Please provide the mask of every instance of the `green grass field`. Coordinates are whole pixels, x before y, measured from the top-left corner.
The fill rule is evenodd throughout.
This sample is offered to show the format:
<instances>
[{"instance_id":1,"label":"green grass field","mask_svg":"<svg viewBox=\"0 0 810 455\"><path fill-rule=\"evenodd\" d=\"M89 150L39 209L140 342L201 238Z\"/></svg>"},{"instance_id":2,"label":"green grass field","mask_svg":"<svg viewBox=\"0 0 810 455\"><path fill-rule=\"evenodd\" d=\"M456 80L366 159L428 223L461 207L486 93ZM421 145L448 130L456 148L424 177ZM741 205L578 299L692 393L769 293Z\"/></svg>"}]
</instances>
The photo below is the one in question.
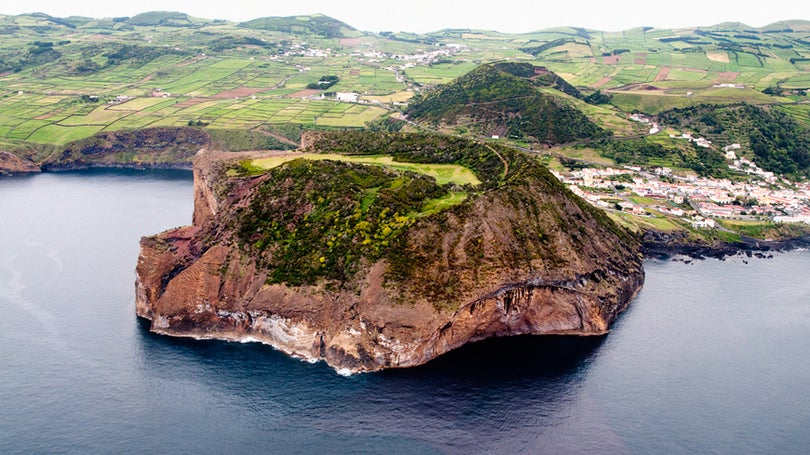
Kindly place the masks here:
<instances>
[{"instance_id":1,"label":"green grass field","mask_svg":"<svg viewBox=\"0 0 810 455\"><path fill-rule=\"evenodd\" d=\"M459 165L443 164L425 164L400 162L394 161L393 157L384 155L352 156L333 154L290 153L280 156L252 160L250 165L259 169L271 169L298 158L303 158L313 160L333 160L381 166L402 171L409 171L427 175L433 177L440 186L449 183L460 185L480 185L480 181L470 169Z\"/></svg>"},{"instance_id":2,"label":"green grass field","mask_svg":"<svg viewBox=\"0 0 810 455\"><path fill-rule=\"evenodd\" d=\"M312 160L333 160L379 166L400 171L408 171L427 175L434 178L437 184L442 185L450 183L460 185L466 184L475 186L481 183L471 170L460 165L442 164L426 164L397 162L390 156L381 155L361 156L350 156L334 154L291 153L267 158L255 159L241 165L252 172L260 172L280 166L287 162L301 158ZM407 214L407 218L415 218L424 217L462 203L466 200L468 193L464 191L451 191L443 197L427 200L422 208L417 212ZM377 192L370 192L365 199L370 204L374 199Z\"/></svg>"},{"instance_id":3,"label":"green grass field","mask_svg":"<svg viewBox=\"0 0 810 455\"><path fill-rule=\"evenodd\" d=\"M448 82L489 61L528 61L555 71L572 84L588 92L598 88L612 94L614 108L573 102L596 122L620 135L632 134L634 127L618 111L655 113L699 103L734 103L781 104L783 110L807 125L807 109L793 102L807 101L807 96L776 97L761 93L765 88L802 89L810 87L810 51L806 32L758 33L756 43L739 30L720 30L698 36L693 29L634 29L616 32L580 31L569 26L516 35L490 31L448 30L422 35L397 32L395 40L376 34L345 30L345 37L291 34L239 27L236 23L202 21L183 27L127 25L108 20L83 20L72 29L29 15L0 17L0 26L13 30L0 41L0 143L21 145L27 142L60 144L101 132L160 126L181 126L200 121L214 128L258 128L288 124L314 128L358 128L381 117L428 86ZM340 79L329 91L357 93L371 104L353 104L307 98L306 86L328 74ZM56 59L25 65L37 43L49 43L58 54ZM561 44L552 45L535 56L521 50L562 39ZM745 89L712 88L718 81L745 84ZM640 89L633 84L647 84L661 90ZM123 102L113 102L119 96L135 97Z\"/></svg>"}]
</instances>

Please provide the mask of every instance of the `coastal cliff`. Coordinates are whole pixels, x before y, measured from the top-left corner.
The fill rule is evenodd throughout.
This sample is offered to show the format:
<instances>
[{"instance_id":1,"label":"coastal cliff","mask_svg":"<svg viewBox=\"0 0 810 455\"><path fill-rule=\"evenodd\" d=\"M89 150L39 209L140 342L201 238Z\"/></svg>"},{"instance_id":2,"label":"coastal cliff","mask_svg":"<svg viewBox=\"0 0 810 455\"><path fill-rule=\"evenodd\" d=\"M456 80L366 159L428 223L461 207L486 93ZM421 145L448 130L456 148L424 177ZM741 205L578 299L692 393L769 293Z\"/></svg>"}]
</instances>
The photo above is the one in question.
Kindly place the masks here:
<instances>
[{"instance_id":1,"label":"coastal cliff","mask_svg":"<svg viewBox=\"0 0 810 455\"><path fill-rule=\"evenodd\" d=\"M14 154L0 150L0 175L5 175L29 173L40 172L40 167L36 164L30 161L24 159Z\"/></svg>"},{"instance_id":2,"label":"coastal cliff","mask_svg":"<svg viewBox=\"0 0 810 455\"><path fill-rule=\"evenodd\" d=\"M157 127L130 131L120 131L99 133L91 137L59 146L39 144L31 145L29 149L14 152L0 151L0 175L5 175L83 169L95 167L130 168L142 169L157 168L190 169L193 156L201 148L211 146L212 140L207 132L194 128Z\"/></svg>"},{"instance_id":3,"label":"coastal cliff","mask_svg":"<svg viewBox=\"0 0 810 455\"><path fill-rule=\"evenodd\" d=\"M235 154L201 151L194 161L194 224L142 239L136 274L136 314L151 321L151 331L169 335L264 342L294 356L324 361L340 371L355 372L419 365L464 344L491 337L527 334L602 335L642 286L644 276L639 240L566 190L547 170L520 152L447 137L343 132L313 134L305 138L303 151ZM310 158L320 152L354 157L384 153L398 161L422 165L459 163L472 170L481 181L473 185L437 184L433 178L398 168ZM285 162L263 170L254 167L263 158ZM441 205L435 201L458 201Z\"/></svg>"}]
</instances>

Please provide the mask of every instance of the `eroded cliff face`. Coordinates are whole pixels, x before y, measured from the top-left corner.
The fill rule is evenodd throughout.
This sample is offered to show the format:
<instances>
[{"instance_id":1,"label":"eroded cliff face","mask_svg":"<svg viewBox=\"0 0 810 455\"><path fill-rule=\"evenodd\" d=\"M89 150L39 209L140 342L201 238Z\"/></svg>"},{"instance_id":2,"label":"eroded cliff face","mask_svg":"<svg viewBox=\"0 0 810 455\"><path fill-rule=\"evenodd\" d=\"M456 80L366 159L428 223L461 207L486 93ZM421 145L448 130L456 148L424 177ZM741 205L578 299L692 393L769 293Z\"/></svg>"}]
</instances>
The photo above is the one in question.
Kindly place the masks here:
<instances>
[{"instance_id":1,"label":"eroded cliff face","mask_svg":"<svg viewBox=\"0 0 810 455\"><path fill-rule=\"evenodd\" d=\"M40 167L36 164L30 161L24 159L14 154L0 150L0 175L8 174L31 173L40 171Z\"/></svg>"},{"instance_id":2,"label":"eroded cliff face","mask_svg":"<svg viewBox=\"0 0 810 455\"><path fill-rule=\"evenodd\" d=\"M490 337L529 334L602 335L640 289L644 278L638 242L577 201L565 190L534 179L531 174L503 177L504 183L474 196L460 206L421 218L402 232L390 248L398 248L397 256L361 256L348 279L340 281L321 279L293 286L273 279L273 270L267 267L269 252L257 254L237 236L239 221L263 185L284 185L267 174L251 177L227 177L221 155L204 151L195 162L195 202L194 225L143 238L136 273L137 315L152 320L151 330L168 335L266 342L289 354L324 361L340 371L353 372L419 365L464 344ZM311 203L302 200L299 211L314 210Z\"/></svg>"}]
</instances>

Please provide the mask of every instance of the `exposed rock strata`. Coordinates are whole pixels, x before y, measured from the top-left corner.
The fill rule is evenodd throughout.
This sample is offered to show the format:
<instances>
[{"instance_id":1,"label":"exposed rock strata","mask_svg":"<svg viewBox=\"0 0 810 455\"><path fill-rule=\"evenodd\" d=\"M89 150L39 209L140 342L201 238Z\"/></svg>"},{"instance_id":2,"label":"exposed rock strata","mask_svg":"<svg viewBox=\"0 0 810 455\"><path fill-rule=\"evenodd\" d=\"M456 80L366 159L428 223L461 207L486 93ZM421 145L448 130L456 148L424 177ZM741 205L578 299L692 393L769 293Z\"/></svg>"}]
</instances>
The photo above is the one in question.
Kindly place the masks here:
<instances>
[{"instance_id":1,"label":"exposed rock strata","mask_svg":"<svg viewBox=\"0 0 810 455\"><path fill-rule=\"evenodd\" d=\"M736 242L717 242L712 244L689 238L688 232L665 232L649 230L642 234L642 250L646 258L664 258L674 255L680 255L698 259L710 258L721 259L740 254L745 254L750 256L755 253L763 253L794 250L800 248L810 248L810 235L798 236L775 240L764 240L743 236Z\"/></svg>"},{"instance_id":2,"label":"exposed rock strata","mask_svg":"<svg viewBox=\"0 0 810 455\"><path fill-rule=\"evenodd\" d=\"M40 172L40 167L34 163L24 159L14 154L4 151L0 151L0 175Z\"/></svg>"},{"instance_id":3,"label":"exposed rock strata","mask_svg":"<svg viewBox=\"0 0 810 455\"><path fill-rule=\"evenodd\" d=\"M59 148L42 163L43 170L64 170L94 167L161 168L190 168L192 158L198 150L210 144L210 138L204 131L193 128L148 128L139 130L100 133L90 138L67 144Z\"/></svg>"},{"instance_id":4,"label":"exposed rock strata","mask_svg":"<svg viewBox=\"0 0 810 455\"><path fill-rule=\"evenodd\" d=\"M226 179L219 155L204 151L195 162L195 200L194 225L143 238L136 272L137 314L152 321L152 331L169 335L266 342L287 353L309 359L322 359L335 368L353 372L419 365L461 345L490 337L524 334L602 335L640 289L644 278L638 242L623 236L604 218L598 219L566 190L555 187L545 192L533 190L531 177L521 178L474 197L456 210L446 210L422 219L402 234L403 254L419 255L425 263L400 282L389 276L391 265L384 259L362 263L351 279L338 284L327 280L296 286L272 282L260 258L250 254L234 235L233 221L269 176ZM450 285L451 296L431 288ZM425 260L423 252L435 249L435 259ZM531 212L538 206L546 207L544 212ZM544 226L544 232L532 232Z\"/></svg>"},{"instance_id":5,"label":"exposed rock strata","mask_svg":"<svg viewBox=\"0 0 810 455\"><path fill-rule=\"evenodd\" d=\"M38 144L28 150L13 152L0 151L0 175L5 175L38 172L73 170L99 167L106 168L165 169L191 169L193 157L198 150L211 144L211 139L205 131L194 128L179 128L161 127L136 130L99 133L91 137L59 146ZM33 156L47 156L38 160Z\"/></svg>"}]
</instances>

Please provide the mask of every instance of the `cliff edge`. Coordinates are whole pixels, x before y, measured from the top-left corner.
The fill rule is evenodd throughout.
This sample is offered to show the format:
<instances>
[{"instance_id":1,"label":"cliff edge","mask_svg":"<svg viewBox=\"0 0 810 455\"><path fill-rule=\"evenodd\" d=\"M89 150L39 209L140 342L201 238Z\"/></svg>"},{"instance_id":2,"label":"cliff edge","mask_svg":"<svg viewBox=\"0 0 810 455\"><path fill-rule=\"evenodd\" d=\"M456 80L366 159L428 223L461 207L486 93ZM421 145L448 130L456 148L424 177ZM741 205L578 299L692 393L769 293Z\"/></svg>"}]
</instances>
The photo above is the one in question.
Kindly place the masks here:
<instances>
[{"instance_id":1,"label":"cliff edge","mask_svg":"<svg viewBox=\"0 0 810 455\"><path fill-rule=\"evenodd\" d=\"M143 238L136 273L136 314L151 321L151 331L169 335L266 342L289 354L326 362L338 370L353 372L419 365L464 344L491 337L525 334L602 335L640 289L644 278L639 240L565 189L546 169L519 151L449 137L383 133L340 132L308 134L300 151L235 154L200 151L194 163L194 225Z\"/></svg>"}]
</instances>

